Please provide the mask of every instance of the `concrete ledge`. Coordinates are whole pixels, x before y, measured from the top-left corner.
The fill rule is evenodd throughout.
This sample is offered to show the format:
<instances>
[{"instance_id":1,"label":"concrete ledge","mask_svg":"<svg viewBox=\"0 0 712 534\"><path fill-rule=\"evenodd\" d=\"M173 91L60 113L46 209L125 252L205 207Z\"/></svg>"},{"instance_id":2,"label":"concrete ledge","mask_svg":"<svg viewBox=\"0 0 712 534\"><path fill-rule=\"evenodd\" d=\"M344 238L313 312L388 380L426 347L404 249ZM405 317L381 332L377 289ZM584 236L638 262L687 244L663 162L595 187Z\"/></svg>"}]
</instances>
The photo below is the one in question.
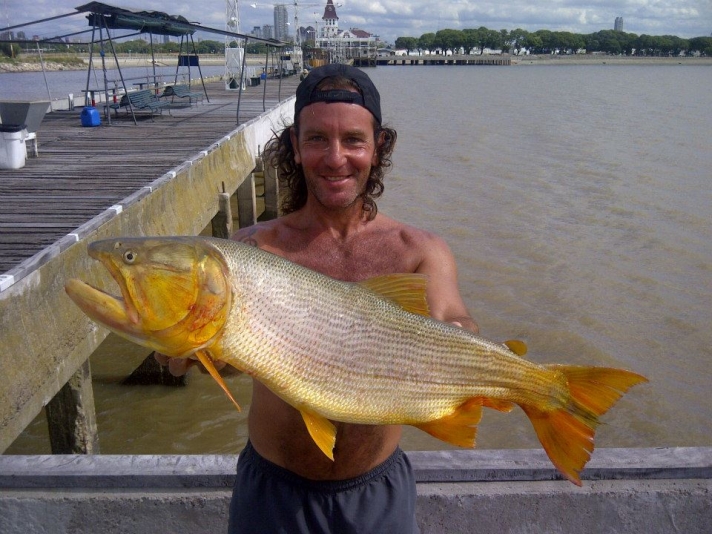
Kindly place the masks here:
<instances>
[{"instance_id":1,"label":"concrete ledge","mask_svg":"<svg viewBox=\"0 0 712 534\"><path fill-rule=\"evenodd\" d=\"M595 452L582 489L559 479L540 450L409 452L418 481L418 520L423 533L463 532L548 532L708 532L712 519L712 448L669 448L661 449L602 449ZM175 456L0 456L0 533L50 532L57 533L112 532L180 532L203 533L224 532L237 457L224 455Z\"/></svg>"}]
</instances>

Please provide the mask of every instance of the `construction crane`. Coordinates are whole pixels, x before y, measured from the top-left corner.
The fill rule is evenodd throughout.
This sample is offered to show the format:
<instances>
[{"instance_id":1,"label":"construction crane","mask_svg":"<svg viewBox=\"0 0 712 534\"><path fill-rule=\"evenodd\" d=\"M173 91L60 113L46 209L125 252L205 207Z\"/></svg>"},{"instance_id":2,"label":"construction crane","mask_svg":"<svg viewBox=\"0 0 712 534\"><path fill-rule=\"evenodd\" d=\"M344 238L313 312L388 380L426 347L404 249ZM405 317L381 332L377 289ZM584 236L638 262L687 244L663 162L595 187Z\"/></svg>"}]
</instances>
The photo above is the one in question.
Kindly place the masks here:
<instances>
[{"instance_id":1,"label":"construction crane","mask_svg":"<svg viewBox=\"0 0 712 534\"><path fill-rule=\"evenodd\" d=\"M225 86L226 90L239 90L244 80L242 72L244 48L240 47L236 38L226 35L225 38ZM226 0L226 20L225 31L235 33L239 33L239 5L238 0Z\"/></svg>"},{"instance_id":2,"label":"construction crane","mask_svg":"<svg viewBox=\"0 0 712 534\"><path fill-rule=\"evenodd\" d=\"M298 17L298 11L299 7L311 7L324 6L324 3L300 3L296 0L294 0L293 4L294 8L294 20L295 42L295 48L301 48L301 43L299 26Z\"/></svg>"}]
</instances>

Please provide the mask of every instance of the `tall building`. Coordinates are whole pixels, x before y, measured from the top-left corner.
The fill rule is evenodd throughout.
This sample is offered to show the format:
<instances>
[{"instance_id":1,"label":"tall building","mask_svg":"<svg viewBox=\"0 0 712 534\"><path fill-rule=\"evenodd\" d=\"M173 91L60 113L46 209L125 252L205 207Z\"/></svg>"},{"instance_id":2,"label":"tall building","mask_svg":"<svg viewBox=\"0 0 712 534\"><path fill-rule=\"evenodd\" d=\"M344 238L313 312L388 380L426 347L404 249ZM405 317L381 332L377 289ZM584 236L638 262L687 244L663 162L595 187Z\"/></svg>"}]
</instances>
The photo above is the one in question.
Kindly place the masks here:
<instances>
[{"instance_id":1,"label":"tall building","mask_svg":"<svg viewBox=\"0 0 712 534\"><path fill-rule=\"evenodd\" d=\"M275 34L274 37L278 40L283 41L287 41L289 36L288 27L288 14L286 4L279 4L274 6L274 30Z\"/></svg>"},{"instance_id":2,"label":"tall building","mask_svg":"<svg viewBox=\"0 0 712 534\"><path fill-rule=\"evenodd\" d=\"M616 17L614 25L614 30L617 31L624 31L624 24L623 17Z\"/></svg>"}]
</instances>

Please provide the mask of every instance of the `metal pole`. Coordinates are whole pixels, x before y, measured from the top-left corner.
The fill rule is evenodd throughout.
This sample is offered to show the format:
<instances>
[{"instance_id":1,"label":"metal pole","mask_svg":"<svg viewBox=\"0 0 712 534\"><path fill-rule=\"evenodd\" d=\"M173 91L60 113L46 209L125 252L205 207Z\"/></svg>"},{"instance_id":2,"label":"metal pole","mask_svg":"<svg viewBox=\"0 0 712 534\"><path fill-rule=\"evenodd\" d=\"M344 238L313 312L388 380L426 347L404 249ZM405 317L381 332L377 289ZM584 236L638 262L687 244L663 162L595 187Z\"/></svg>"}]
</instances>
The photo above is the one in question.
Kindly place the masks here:
<instances>
[{"instance_id":1,"label":"metal pole","mask_svg":"<svg viewBox=\"0 0 712 534\"><path fill-rule=\"evenodd\" d=\"M236 124L239 125L240 123L239 118L239 114L241 101L241 97L243 89L243 85L245 81L245 75L246 53L246 49L247 39L245 38L243 45L243 54L241 70L241 78L239 82L238 97L238 101L236 115Z\"/></svg>"},{"instance_id":2,"label":"metal pole","mask_svg":"<svg viewBox=\"0 0 712 534\"><path fill-rule=\"evenodd\" d=\"M266 58L264 71L265 75L265 81L263 89L263 112L266 111L266 106L265 102L266 98L267 74L268 65L269 61L269 45L266 50Z\"/></svg>"},{"instance_id":3,"label":"metal pole","mask_svg":"<svg viewBox=\"0 0 712 534\"><path fill-rule=\"evenodd\" d=\"M93 68L93 47L95 40L96 20L94 17L97 15L92 15L92 34L90 46L89 51L89 65L87 75L87 81L85 91L85 98L84 105L87 106L87 100L89 97L89 86L91 77L91 73Z\"/></svg>"},{"instance_id":4,"label":"metal pole","mask_svg":"<svg viewBox=\"0 0 712 534\"><path fill-rule=\"evenodd\" d=\"M201 69L197 51L194 42L192 35L190 35L190 39L193 48L193 52L198 60L198 64L197 64L200 77L205 97L208 103L210 102ZM188 60L190 64L190 57ZM244 53L243 56L244 58Z\"/></svg>"},{"instance_id":5,"label":"metal pole","mask_svg":"<svg viewBox=\"0 0 712 534\"><path fill-rule=\"evenodd\" d=\"M114 58L124 91L132 117L135 126L137 123L133 107L130 100L128 96L128 89L125 82L115 50L113 43L108 32L108 26L107 29L107 35L109 38L109 42L112 53ZM110 115L109 108L107 108L108 121L111 125L111 120ZM102 42L102 62L104 62L103 41ZM100 28L100 37L101 35L101 26ZM108 94L107 97L108 100ZM108 101L107 104L108 107Z\"/></svg>"},{"instance_id":6,"label":"metal pole","mask_svg":"<svg viewBox=\"0 0 712 534\"><path fill-rule=\"evenodd\" d=\"M50 111L52 111L52 98L49 86L47 81L44 61L42 55L40 47L38 41L37 46L38 54L41 62L42 70L45 83L48 95L50 102Z\"/></svg>"}]
</instances>

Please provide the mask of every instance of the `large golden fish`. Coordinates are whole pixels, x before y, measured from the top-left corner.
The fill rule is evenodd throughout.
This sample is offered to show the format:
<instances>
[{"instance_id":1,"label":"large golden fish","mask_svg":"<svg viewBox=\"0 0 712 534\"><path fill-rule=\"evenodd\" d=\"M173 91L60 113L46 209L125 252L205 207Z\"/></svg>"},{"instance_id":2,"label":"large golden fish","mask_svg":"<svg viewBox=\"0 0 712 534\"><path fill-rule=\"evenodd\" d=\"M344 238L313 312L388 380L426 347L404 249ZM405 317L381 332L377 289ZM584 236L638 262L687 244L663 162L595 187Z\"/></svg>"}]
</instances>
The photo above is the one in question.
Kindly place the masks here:
<instances>
[{"instance_id":1,"label":"large golden fish","mask_svg":"<svg viewBox=\"0 0 712 534\"><path fill-rule=\"evenodd\" d=\"M336 430L329 420L365 424L411 424L444 441L473 448L482 405L507 412L516 404L525 411L551 461L569 480L580 485L579 473L590 458L597 421L630 387L647 379L629 371L608 368L534 364L521 357L527 349L522 342L495 343L463 329L428 318L425 300L425 276L412 274L383 276L357 284L338 281L261 250L234 241L195 237L119 238L94 242L89 247L89 254L103 263L120 286L122 298L112 296L75 279L67 282L66 292L89 317L132 341L174 357L197 356L230 396L211 362L220 358L260 381L301 412L314 442L332 459Z\"/></svg>"}]
</instances>

